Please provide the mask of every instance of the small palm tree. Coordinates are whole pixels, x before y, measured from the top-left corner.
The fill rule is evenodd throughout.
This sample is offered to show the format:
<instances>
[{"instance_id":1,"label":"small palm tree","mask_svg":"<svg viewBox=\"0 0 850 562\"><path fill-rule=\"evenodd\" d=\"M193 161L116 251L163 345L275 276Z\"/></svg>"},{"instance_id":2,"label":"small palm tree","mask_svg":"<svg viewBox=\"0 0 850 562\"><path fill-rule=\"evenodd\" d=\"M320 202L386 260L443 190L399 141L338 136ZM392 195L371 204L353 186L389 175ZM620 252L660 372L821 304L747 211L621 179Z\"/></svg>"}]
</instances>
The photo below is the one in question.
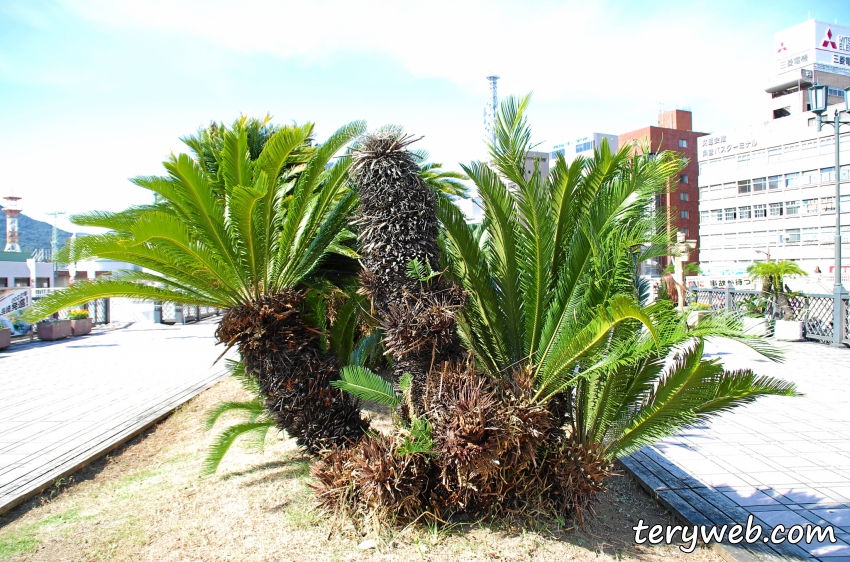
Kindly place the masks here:
<instances>
[{"instance_id":1,"label":"small palm tree","mask_svg":"<svg viewBox=\"0 0 850 562\"><path fill-rule=\"evenodd\" d=\"M756 262L749 266L747 270L752 279L760 279L762 283L762 292L766 295L770 295L774 300L777 309L782 311L783 320L792 320L794 315L784 283L784 279L808 275L793 261L768 261L766 262Z\"/></svg>"},{"instance_id":2,"label":"small palm tree","mask_svg":"<svg viewBox=\"0 0 850 562\"><path fill-rule=\"evenodd\" d=\"M442 163L427 162L429 155L428 151L420 149L416 150L410 150L411 155L419 166L419 176L425 184L436 192L446 195L449 199L454 200L469 197L469 188L462 182L470 179L464 174L459 172L448 170L444 170Z\"/></svg>"},{"instance_id":3,"label":"small palm tree","mask_svg":"<svg viewBox=\"0 0 850 562\"><path fill-rule=\"evenodd\" d=\"M78 283L37 302L27 316L34 321L60 309L101 297L124 297L227 309L216 332L219 343L239 349L246 371L256 378L269 418L314 453L330 445L343 445L360 437L369 424L361 418L358 401L334 389L329 383L338 378L339 364L334 354L326 351L319 331L309 325L306 299L328 252L352 253L342 243L351 236L345 228L347 218L356 203L356 195L346 187L351 157L332 158L365 129L361 121L341 127L320 148L312 145L313 124L272 127L265 121L240 120L229 129L218 125L186 141L197 156L172 155L164 164L168 175L134 178L133 183L157 194L157 203L116 213L92 212L74 217L75 224L108 228L108 233L79 238L65 250L64 260L74 261L96 257L135 264L144 270L123 272L113 277Z\"/></svg>"}]
</instances>

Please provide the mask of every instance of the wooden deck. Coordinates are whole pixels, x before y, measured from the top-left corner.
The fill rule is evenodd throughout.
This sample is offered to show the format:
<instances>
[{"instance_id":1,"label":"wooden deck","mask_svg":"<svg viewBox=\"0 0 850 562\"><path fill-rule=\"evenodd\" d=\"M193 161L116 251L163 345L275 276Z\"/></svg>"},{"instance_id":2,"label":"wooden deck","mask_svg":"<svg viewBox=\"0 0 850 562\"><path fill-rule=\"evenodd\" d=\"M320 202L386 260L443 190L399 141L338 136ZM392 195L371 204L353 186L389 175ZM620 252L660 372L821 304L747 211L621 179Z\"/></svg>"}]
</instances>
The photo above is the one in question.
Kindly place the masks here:
<instances>
[{"instance_id":1,"label":"wooden deck","mask_svg":"<svg viewBox=\"0 0 850 562\"><path fill-rule=\"evenodd\" d=\"M178 327L134 325L122 330L94 332L88 336L53 342L16 343L0 354L0 515L131 438L170 413L180 405L226 376L222 363L212 365L223 349L214 345L214 323L203 323Z\"/></svg>"}]
</instances>

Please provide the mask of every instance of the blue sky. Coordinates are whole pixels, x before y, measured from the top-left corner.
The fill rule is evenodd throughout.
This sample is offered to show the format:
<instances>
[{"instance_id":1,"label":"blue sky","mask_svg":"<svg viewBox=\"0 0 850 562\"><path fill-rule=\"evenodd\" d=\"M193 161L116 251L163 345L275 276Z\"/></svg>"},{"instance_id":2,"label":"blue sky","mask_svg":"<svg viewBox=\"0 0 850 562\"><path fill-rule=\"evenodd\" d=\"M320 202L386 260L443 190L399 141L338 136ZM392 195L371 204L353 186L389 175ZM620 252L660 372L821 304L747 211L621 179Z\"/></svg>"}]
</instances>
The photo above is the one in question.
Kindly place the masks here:
<instances>
[{"instance_id":1,"label":"blue sky","mask_svg":"<svg viewBox=\"0 0 850 562\"><path fill-rule=\"evenodd\" d=\"M270 112L276 122L316 121L319 140L350 120L365 119L372 129L391 122L425 138L417 144L450 168L484 156L482 112L487 96L486 74L500 74L500 96L535 91L530 117L535 139L544 149L588 131L620 133L656 123L659 105L692 107L695 129L710 132L761 119L774 33L811 18L850 25L849 0L707 1L488 2L472 0L422 3L363 0L345 2L104 0L54 1L0 0L0 195L18 194L25 214L46 221L48 211L116 210L151 200L148 193L127 183L128 177L161 173L161 162L170 152L183 150L179 138L214 120L229 123L241 114L260 116ZM62 218L61 227L75 229Z\"/></svg>"}]
</instances>

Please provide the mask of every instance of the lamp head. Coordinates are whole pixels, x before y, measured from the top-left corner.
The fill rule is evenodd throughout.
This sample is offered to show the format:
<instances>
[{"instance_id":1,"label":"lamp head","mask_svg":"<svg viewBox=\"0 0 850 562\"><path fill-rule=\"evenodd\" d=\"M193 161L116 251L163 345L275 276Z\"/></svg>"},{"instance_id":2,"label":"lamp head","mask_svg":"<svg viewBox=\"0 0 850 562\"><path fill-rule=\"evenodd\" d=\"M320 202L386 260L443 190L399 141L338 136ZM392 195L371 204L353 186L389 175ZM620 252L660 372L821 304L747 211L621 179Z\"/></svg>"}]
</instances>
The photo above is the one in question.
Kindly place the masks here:
<instances>
[{"instance_id":1,"label":"lamp head","mask_svg":"<svg viewBox=\"0 0 850 562\"><path fill-rule=\"evenodd\" d=\"M844 89L845 111L850 112L850 87Z\"/></svg>"},{"instance_id":2,"label":"lamp head","mask_svg":"<svg viewBox=\"0 0 850 562\"><path fill-rule=\"evenodd\" d=\"M827 86L825 85L816 84L808 89L810 107L811 111L821 116L826 110L827 104Z\"/></svg>"}]
</instances>

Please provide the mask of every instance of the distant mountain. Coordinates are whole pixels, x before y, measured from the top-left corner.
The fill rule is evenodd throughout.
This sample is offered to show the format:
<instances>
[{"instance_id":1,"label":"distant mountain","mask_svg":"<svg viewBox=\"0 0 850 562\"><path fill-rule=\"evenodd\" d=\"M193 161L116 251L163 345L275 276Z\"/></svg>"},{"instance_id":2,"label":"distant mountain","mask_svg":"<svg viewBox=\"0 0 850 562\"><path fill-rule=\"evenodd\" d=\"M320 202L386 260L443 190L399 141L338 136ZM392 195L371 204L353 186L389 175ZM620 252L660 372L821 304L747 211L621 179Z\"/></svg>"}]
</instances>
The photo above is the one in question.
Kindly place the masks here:
<instances>
[{"instance_id":1,"label":"distant mountain","mask_svg":"<svg viewBox=\"0 0 850 562\"><path fill-rule=\"evenodd\" d=\"M24 214L20 214L18 219L19 241L21 248L21 253L30 256L34 250L41 249L50 250L51 246L52 234L53 227L50 223L33 219ZM4 249L6 242L6 218L5 214L0 214L0 250ZM59 229L58 232L58 249L64 246L67 240L71 237L72 233ZM0 205L0 213L4 207Z\"/></svg>"}]
</instances>

